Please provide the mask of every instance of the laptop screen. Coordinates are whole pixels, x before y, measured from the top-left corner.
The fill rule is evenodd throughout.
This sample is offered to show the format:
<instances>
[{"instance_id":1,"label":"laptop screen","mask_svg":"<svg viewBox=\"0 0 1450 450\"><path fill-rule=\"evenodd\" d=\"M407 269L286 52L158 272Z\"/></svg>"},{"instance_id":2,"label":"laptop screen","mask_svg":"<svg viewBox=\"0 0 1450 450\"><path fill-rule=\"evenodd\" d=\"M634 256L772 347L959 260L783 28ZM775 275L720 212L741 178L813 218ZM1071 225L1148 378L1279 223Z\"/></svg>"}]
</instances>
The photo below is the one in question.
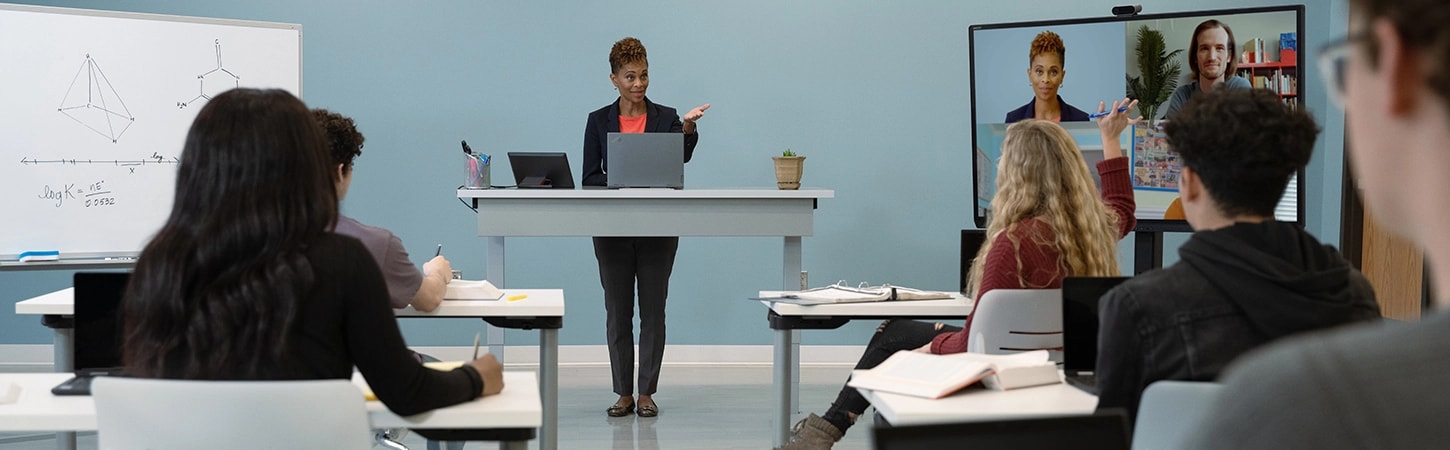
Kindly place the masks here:
<instances>
[{"instance_id":1,"label":"laptop screen","mask_svg":"<svg viewBox=\"0 0 1450 450\"><path fill-rule=\"evenodd\" d=\"M873 430L874 448L878 450L928 450L966 448L977 449L1011 449L1070 448L1076 450L1092 450L1097 449L1124 450L1129 448L1127 421L1121 412L1110 412L1096 415L1052 417L891 427L879 427Z\"/></svg>"},{"instance_id":2,"label":"laptop screen","mask_svg":"<svg viewBox=\"0 0 1450 450\"><path fill-rule=\"evenodd\" d=\"M75 370L118 367L122 365L122 301L130 274L126 272L76 272L73 277L74 295L74 366Z\"/></svg>"},{"instance_id":3,"label":"laptop screen","mask_svg":"<svg viewBox=\"0 0 1450 450\"><path fill-rule=\"evenodd\" d=\"M1063 304L1063 368L1066 373L1089 372L1094 370L1097 351L1099 299L1107 292L1129 278L1125 277L1067 277L1062 282Z\"/></svg>"}]
</instances>

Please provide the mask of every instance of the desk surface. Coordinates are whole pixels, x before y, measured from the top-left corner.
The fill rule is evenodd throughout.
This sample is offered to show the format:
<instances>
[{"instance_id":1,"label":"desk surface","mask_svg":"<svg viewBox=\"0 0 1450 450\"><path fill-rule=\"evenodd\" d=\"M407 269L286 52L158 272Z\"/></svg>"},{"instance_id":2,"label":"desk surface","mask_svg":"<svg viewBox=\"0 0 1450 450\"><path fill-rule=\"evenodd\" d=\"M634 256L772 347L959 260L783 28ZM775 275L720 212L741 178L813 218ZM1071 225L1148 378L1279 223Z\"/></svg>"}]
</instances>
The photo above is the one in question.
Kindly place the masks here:
<instances>
[{"instance_id":1,"label":"desk surface","mask_svg":"<svg viewBox=\"0 0 1450 450\"><path fill-rule=\"evenodd\" d=\"M908 425L932 423L992 420L1037 416L1092 414L1097 406L1097 398L1065 383L1051 385L1040 386L1003 391L988 390L979 385L975 385L953 395L939 399L930 399L859 389L863 395L891 425Z\"/></svg>"},{"instance_id":2,"label":"desk surface","mask_svg":"<svg viewBox=\"0 0 1450 450\"><path fill-rule=\"evenodd\" d=\"M814 198L834 198L834 191L827 189L808 188L796 190L782 190L774 188L718 188L696 189L674 189L461 189L457 191L458 198L468 199L511 199L524 198L533 199L556 198L648 198L671 199L733 198L766 199Z\"/></svg>"},{"instance_id":3,"label":"desk surface","mask_svg":"<svg viewBox=\"0 0 1450 450\"><path fill-rule=\"evenodd\" d=\"M972 312L975 303L959 293L953 292L951 299L878 302L866 302L808 305L801 305L781 302L761 301L772 311L781 316L818 316L841 317L857 316L876 317L883 316L964 318ZM779 297L783 291L759 291L759 298Z\"/></svg>"},{"instance_id":4,"label":"desk surface","mask_svg":"<svg viewBox=\"0 0 1450 450\"><path fill-rule=\"evenodd\" d=\"M425 429L444 428L455 429L538 428L543 420L536 375L529 371L505 371L505 389L499 394L413 416L400 417L387 410L379 401L366 402L370 422L373 428L394 428L401 427ZM90 396L55 396L50 393L51 388L69 378L71 373L17 373L13 374L0 374L0 392L14 382L22 388L19 397L15 403L0 404L0 432L37 432L94 431L97 427L96 414L93 400ZM366 385L360 375L355 373L352 381L359 386Z\"/></svg>"},{"instance_id":5,"label":"desk surface","mask_svg":"<svg viewBox=\"0 0 1450 450\"><path fill-rule=\"evenodd\" d=\"M396 316L420 317L563 317L565 308L564 295L562 289L506 289L504 299L488 301L445 300L439 308L431 312L423 312L408 308L395 310ZM73 315L74 293L73 287L61 290L15 303L16 313L23 315ZM526 295L529 297L516 301L509 301L505 299L512 295Z\"/></svg>"}]
</instances>

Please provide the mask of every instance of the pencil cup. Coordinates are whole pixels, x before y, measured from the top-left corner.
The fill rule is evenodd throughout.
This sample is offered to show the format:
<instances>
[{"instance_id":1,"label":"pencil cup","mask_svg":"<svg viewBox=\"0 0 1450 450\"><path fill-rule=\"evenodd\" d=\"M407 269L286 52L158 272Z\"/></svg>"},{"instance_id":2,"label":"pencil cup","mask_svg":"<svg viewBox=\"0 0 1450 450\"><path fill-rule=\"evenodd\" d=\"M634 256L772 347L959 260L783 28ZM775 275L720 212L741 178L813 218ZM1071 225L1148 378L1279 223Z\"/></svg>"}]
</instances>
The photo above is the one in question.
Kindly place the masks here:
<instances>
[{"instance_id":1,"label":"pencil cup","mask_svg":"<svg viewBox=\"0 0 1450 450\"><path fill-rule=\"evenodd\" d=\"M489 189L491 185L491 161L477 157L473 155L466 155L466 161L467 177L464 184L465 188L470 189Z\"/></svg>"}]
</instances>

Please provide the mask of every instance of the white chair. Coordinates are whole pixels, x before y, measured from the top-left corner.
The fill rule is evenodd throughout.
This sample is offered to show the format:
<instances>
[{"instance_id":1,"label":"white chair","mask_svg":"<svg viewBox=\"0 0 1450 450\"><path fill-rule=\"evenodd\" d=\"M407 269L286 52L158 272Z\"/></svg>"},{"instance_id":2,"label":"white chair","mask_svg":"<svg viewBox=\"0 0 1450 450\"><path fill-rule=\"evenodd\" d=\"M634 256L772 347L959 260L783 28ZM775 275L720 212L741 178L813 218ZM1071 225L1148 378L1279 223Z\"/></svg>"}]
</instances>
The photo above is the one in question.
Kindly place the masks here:
<instances>
[{"instance_id":1,"label":"white chair","mask_svg":"<svg viewBox=\"0 0 1450 450\"><path fill-rule=\"evenodd\" d=\"M371 445L369 422L361 391L347 380L263 381L198 381L99 377L92 384L99 431L99 447L107 449L218 449L291 448L368 449Z\"/></svg>"},{"instance_id":2,"label":"white chair","mask_svg":"<svg viewBox=\"0 0 1450 450\"><path fill-rule=\"evenodd\" d=\"M968 342L968 351L989 354L1004 354L1043 349L1048 350L1052 361L1060 361L1063 344L1062 293L1061 289L995 289L985 293L975 304Z\"/></svg>"},{"instance_id":3,"label":"white chair","mask_svg":"<svg viewBox=\"0 0 1450 450\"><path fill-rule=\"evenodd\" d=\"M1137 414L1132 443L1132 449L1175 449L1184 447L1185 441L1203 420L1205 411L1223 388L1219 383L1164 380L1150 384L1143 394Z\"/></svg>"}]
</instances>

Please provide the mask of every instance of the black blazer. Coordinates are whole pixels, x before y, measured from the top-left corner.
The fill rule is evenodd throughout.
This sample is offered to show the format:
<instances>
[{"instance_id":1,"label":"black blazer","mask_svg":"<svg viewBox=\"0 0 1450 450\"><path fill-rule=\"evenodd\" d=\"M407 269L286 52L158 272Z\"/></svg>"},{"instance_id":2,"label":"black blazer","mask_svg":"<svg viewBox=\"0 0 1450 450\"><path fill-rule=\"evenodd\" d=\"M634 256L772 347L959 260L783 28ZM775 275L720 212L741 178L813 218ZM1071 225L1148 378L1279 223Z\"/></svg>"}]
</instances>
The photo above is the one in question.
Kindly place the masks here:
<instances>
[{"instance_id":1,"label":"black blazer","mask_svg":"<svg viewBox=\"0 0 1450 450\"><path fill-rule=\"evenodd\" d=\"M584 133L582 186L605 186L607 182L607 174L603 171L606 166L607 152L604 143L608 132L620 132L619 113L619 100L590 113ZM676 110L670 107L653 103L646 96L644 100L646 108L646 119L645 132L664 132L683 133L683 124ZM683 161L689 162L699 139L698 132L684 135L684 148Z\"/></svg>"},{"instance_id":2,"label":"black blazer","mask_svg":"<svg viewBox=\"0 0 1450 450\"><path fill-rule=\"evenodd\" d=\"M1089 114L1064 102L1059 95L1057 99L1060 106L1060 122L1089 121L1090 119ZM1004 123L1014 123L1026 119L1035 117L1035 99L1023 106L1007 113Z\"/></svg>"}]
</instances>

